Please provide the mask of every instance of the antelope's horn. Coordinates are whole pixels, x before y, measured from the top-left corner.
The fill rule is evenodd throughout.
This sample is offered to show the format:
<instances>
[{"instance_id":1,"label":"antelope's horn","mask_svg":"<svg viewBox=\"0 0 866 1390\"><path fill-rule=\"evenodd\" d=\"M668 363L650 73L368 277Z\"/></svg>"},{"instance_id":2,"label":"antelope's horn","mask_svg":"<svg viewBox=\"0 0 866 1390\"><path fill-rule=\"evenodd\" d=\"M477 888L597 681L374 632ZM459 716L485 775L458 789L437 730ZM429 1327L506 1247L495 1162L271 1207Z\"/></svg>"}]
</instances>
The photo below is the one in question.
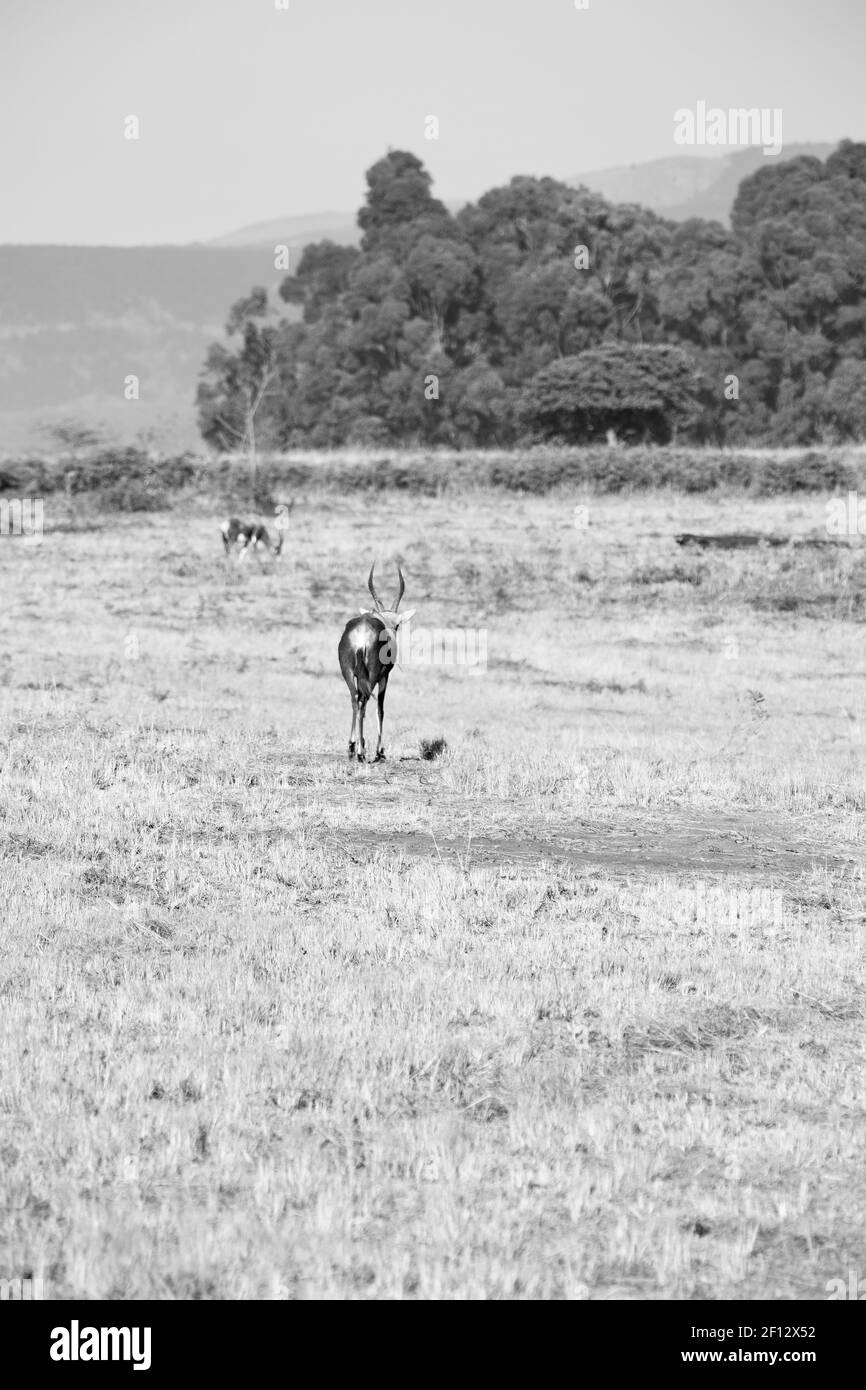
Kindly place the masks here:
<instances>
[{"instance_id":1,"label":"antelope's horn","mask_svg":"<svg viewBox=\"0 0 866 1390\"><path fill-rule=\"evenodd\" d=\"M382 605L377 595L373 585L373 575L375 562L372 563L368 579L368 587L373 598L377 608L381 610Z\"/></svg>"},{"instance_id":2,"label":"antelope's horn","mask_svg":"<svg viewBox=\"0 0 866 1390\"><path fill-rule=\"evenodd\" d=\"M399 607L399 604L405 592L405 582L399 562L397 566L400 585L399 593L394 606L395 613Z\"/></svg>"}]
</instances>

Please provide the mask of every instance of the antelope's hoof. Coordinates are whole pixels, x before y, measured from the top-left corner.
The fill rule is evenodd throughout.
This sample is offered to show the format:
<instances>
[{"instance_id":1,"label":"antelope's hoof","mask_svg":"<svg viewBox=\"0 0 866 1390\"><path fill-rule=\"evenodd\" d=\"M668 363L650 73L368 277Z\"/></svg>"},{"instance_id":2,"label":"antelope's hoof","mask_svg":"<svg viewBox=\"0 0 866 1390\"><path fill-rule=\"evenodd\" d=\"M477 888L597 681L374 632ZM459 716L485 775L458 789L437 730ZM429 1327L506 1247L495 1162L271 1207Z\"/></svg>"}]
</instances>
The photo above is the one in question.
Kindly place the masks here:
<instances>
[{"instance_id":1,"label":"antelope's hoof","mask_svg":"<svg viewBox=\"0 0 866 1390\"><path fill-rule=\"evenodd\" d=\"M366 763L366 753L362 751L357 753L357 761L360 763Z\"/></svg>"},{"instance_id":2,"label":"antelope's hoof","mask_svg":"<svg viewBox=\"0 0 866 1390\"><path fill-rule=\"evenodd\" d=\"M348 755L350 758L354 756L356 746L354 742L350 742L348 746Z\"/></svg>"},{"instance_id":3,"label":"antelope's hoof","mask_svg":"<svg viewBox=\"0 0 866 1390\"><path fill-rule=\"evenodd\" d=\"M378 763L386 760L386 756L384 750L379 750L376 755L374 761Z\"/></svg>"}]
</instances>

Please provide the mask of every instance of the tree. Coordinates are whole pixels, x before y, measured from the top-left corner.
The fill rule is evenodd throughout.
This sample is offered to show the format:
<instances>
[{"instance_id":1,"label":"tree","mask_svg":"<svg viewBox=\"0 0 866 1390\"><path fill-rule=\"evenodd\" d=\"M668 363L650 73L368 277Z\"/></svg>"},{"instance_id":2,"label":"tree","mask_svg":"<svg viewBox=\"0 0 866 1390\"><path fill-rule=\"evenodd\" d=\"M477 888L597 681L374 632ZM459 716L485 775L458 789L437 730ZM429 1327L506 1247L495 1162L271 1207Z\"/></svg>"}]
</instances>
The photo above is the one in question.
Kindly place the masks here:
<instances>
[{"instance_id":1,"label":"tree","mask_svg":"<svg viewBox=\"0 0 866 1390\"><path fill-rule=\"evenodd\" d=\"M457 443L466 447L504 446L514 442L513 423L518 395L514 388L509 388L499 373L484 358L479 358L468 367L455 373L450 414Z\"/></svg>"},{"instance_id":2,"label":"tree","mask_svg":"<svg viewBox=\"0 0 866 1390\"><path fill-rule=\"evenodd\" d=\"M359 259L360 253L356 247L339 245L327 239L305 247L295 275L286 277L278 292L284 302L304 305L304 322L315 323L326 307L347 289L352 271Z\"/></svg>"},{"instance_id":3,"label":"tree","mask_svg":"<svg viewBox=\"0 0 866 1390\"><path fill-rule=\"evenodd\" d=\"M254 462L256 455L256 423L260 409L277 377L277 334L275 328L257 323L268 314L267 291L259 286L232 306L226 324L226 336L242 338L241 346L234 352L219 343L209 349L197 394L200 426L203 438L220 449L241 448Z\"/></svg>"},{"instance_id":4,"label":"tree","mask_svg":"<svg viewBox=\"0 0 866 1390\"><path fill-rule=\"evenodd\" d=\"M529 428L542 438L571 443L586 443L605 438L610 430L627 441L666 443L676 436L677 431L694 423L697 416L697 378L686 352L672 345L639 346L608 343L572 357L565 358L540 371L532 380L521 403L520 415Z\"/></svg>"},{"instance_id":5,"label":"tree","mask_svg":"<svg viewBox=\"0 0 866 1390\"><path fill-rule=\"evenodd\" d=\"M822 418L832 442L866 442L866 363L861 359L846 358L838 364L828 384L822 403Z\"/></svg>"},{"instance_id":6,"label":"tree","mask_svg":"<svg viewBox=\"0 0 866 1390\"><path fill-rule=\"evenodd\" d=\"M823 398L842 358L860 357L866 344L866 147L846 140L825 163L806 156L761 169L742 182L731 214L743 284L739 312L744 367L757 387L741 416L740 427L749 438L771 443L809 443L847 427L839 412L838 386L829 419Z\"/></svg>"},{"instance_id":7,"label":"tree","mask_svg":"<svg viewBox=\"0 0 866 1390\"><path fill-rule=\"evenodd\" d=\"M108 441L108 430L104 424L91 425L73 418L40 421L39 430L53 440L61 448L73 451L92 449L105 445Z\"/></svg>"},{"instance_id":8,"label":"tree","mask_svg":"<svg viewBox=\"0 0 866 1390\"><path fill-rule=\"evenodd\" d=\"M430 324L434 348L441 353L454 344L453 336L463 308L471 309L477 300L479 273L476 258L470 247L454 240L440 238L424 232L408 257L404 268L410 309Z\"/></svg>"},{"instance_id":9,"label":"tree","mask_svg":"<svg viewBox=\"0 0 866 1390\"><path fill-rule=\"evenodd\" d=\"M431 195L432 179L420 160L413 154L403 151L390 151L368 170L366 177L368 189L366 200L358 215L358 223L363 232L361 247L364 253L379 250L397 250L406 244L400 234L410 224L426 219L425 230L432 231L452 221L445 206Z\"/></svg>"}]
</instances>

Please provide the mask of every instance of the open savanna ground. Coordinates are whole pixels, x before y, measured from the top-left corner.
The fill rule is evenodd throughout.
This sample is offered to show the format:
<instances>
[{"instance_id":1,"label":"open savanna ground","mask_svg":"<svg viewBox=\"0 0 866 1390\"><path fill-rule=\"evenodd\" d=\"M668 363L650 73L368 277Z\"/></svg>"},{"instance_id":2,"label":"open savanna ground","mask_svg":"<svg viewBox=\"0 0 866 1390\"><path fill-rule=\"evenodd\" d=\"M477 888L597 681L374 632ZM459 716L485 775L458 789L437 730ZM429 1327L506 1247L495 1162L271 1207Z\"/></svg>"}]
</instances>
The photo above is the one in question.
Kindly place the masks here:
<instances>
[{"instance_id":1,"label":"open savanna ground","mask_svg":"<svg viewBox=\"0 0 866 1390\"><path fill-rule=\"evenodd\" d=\"M224 505L195 498L166 513L109 518L48 497L42 542L0 539L0 817L3 902L0 1031L0 1277L43 1275L48 1297L825 1298L826 1281L866 1268L866 1076L863 1065L866 556L861 538L839 547L693 552L674 543L677 531L760 531L825 537L826 496L768 500L656 493L630 497L480 493L436 497L309 490L295 508L282 562L226 564L218 532ZM348 762L349 700L335 657L342 624L367 602L366 575L374 556L383 597L393 596L400 557L415 628L486 631L486 666L405 664L390 679L383 765ZM437 738L448 746L432 761L418 751Z\"/></svg>"}]
</instances>

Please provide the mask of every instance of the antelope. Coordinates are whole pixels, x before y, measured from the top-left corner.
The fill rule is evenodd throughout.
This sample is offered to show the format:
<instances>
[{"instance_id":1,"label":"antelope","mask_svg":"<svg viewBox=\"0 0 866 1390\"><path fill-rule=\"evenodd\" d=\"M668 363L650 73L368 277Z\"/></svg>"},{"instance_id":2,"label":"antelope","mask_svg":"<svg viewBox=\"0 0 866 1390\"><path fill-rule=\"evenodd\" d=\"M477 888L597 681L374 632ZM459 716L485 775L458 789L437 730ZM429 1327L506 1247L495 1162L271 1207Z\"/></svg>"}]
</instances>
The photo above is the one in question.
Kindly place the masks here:
<instances>
[{"instance_id":1,"label":"antelope","mask_svg":"<svg viewBox=\"0 0 866 1390\"><path fill-rule=\"evenodd\" d=\"M366 762L366 747L364 735L364 717L366 705L374 690L378 687L377 710L377 743L374 761L379 762L386 758L382 744L385 694L389 677L396 660L396 633L400 625L412 617L415 610L397 614L405 589L404 577L398 563L399 593L392 609L385 609L375 590L373 580L375 561L369 573L368 586L375 605L374 610L360 609L361 616L348 620L339 643L338 656L342 675L349 689L352 705L352 722L348 752L350 758L356 755L356 726L357 730L357 761Z\"/></svg>"},{"instance_id":2,"label":"antelope","mask_svg":"<svg viewBox=\"0 0 866 1390\"><path fill-rule=\"evenodd\" d=\"M273 542L265 526L261 524L245 522L235 517L230 517L221 528L222 539L225 552L228 556L234 547L239 564L253 549L259 556L261 547L276 558L281 554L283 540L283 529L278 529L276 542Z\"/></svg>"}]
</instances>

